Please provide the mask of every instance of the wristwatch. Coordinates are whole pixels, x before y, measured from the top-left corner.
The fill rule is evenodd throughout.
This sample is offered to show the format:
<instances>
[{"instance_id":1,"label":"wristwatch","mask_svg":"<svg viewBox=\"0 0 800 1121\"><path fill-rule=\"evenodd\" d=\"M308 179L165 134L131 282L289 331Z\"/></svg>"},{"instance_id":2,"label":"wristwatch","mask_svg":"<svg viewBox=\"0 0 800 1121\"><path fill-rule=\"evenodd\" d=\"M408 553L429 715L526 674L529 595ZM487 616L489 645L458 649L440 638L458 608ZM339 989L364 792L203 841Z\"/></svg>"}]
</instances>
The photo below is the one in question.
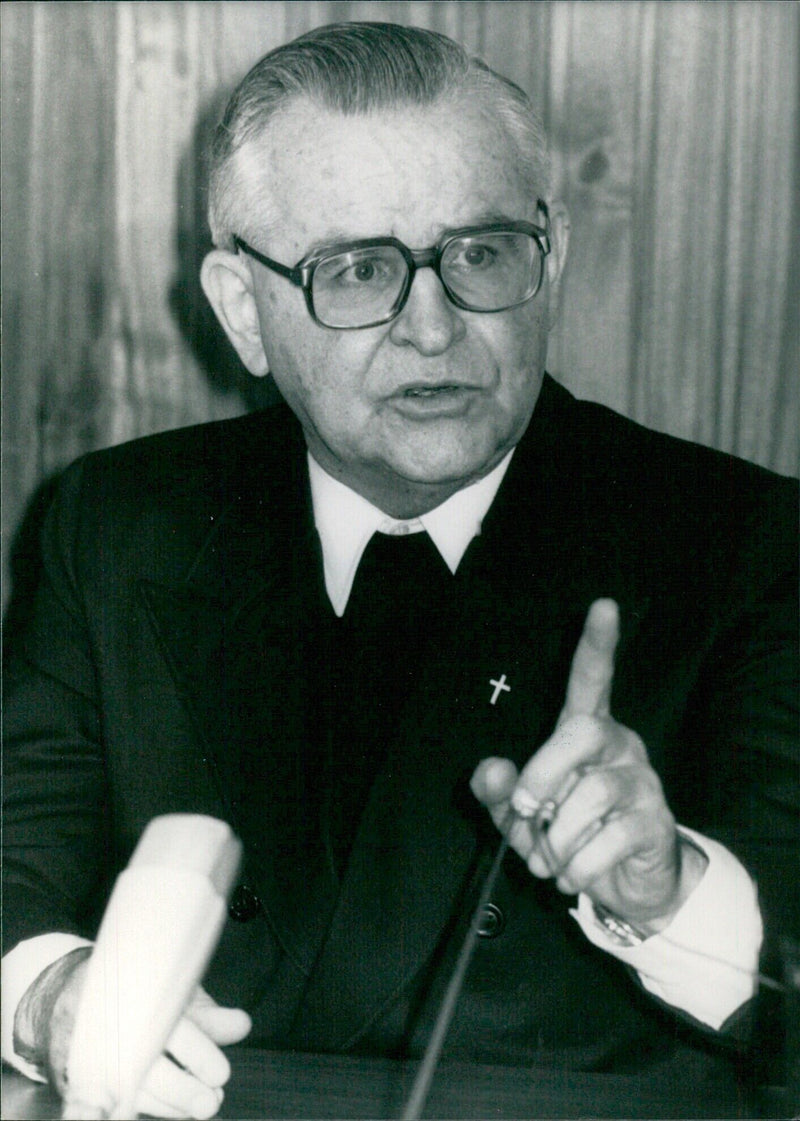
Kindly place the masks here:
<instances>
[{"instance_id":1,"label":"wristwatch","mask_svg":"<svg viewBox=\"0 0 800 1121\"><path fill-rule=\"evenodd\" d=\"M602 904L593 901L592 905L595 916L608 934L616 944L628 948L632 948L641 944L647 939L648 935L633 925L617 916Z\"/></svg>"}]
</instances>

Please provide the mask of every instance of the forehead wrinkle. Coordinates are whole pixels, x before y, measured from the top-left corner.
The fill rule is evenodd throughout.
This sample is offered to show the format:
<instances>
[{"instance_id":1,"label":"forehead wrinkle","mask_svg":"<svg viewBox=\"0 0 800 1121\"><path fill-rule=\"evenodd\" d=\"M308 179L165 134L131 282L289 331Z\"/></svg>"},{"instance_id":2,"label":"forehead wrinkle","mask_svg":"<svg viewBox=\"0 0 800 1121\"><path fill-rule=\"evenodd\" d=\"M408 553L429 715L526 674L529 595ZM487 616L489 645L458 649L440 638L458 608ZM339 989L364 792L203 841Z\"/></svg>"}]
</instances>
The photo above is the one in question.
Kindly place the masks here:
<instances>
[{"instance_id":1,"label":"forehead wrinkle","mask_svg":"<svg viewBox=\"0 0 800 1121\"><path fill-rule=\"evenodd\" d=\"M394 235L416 249L434 244L445 229L483 222L483 215L514 210L513 219L530 217L521 211L536 209L513 145L504 130L492 129L485 116L466 107L458 116L460 128L446 129L446 123L456 107L444 103L419 111L380 111L348 117L300 99L277 114L259 136L251 139L238 154L240 176L250 213L247 225L253 236L269 237L278 224L299 256L333 242ZM319 230L320 188L336 205L328 225ZM340 144L325 144L325 116L342 129ZM432 183L443 187L431 200L420 201ZM440 146L434 140L444 118L446 139ZM436 201L450 198L453 204L445 214ZM374 216L368 227L364 220L364 205ZM322 152L316 145L322 126ZM480 159L472 157L480 145ZM357 159L360 150L369 158ZM420 214L427 207L435 213ZM515 196L522 205L510 203Z\"/></svg>"}]
</instances>

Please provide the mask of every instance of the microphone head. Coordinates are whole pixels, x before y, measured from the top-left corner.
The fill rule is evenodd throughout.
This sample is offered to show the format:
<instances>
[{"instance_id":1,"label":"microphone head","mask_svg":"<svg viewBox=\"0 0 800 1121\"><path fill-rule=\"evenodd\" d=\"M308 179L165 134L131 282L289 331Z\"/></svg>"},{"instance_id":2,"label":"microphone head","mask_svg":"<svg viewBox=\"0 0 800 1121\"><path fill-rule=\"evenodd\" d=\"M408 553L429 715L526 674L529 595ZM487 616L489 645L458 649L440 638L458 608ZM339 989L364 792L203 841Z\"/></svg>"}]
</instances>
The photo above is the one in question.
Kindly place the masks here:
<instances>
[{"instance_id":1,"label":"microphone head","mask_svg":"<svg viewBox=\"0 0 800 1121\"><path fill-rule=\"evenodd\" d=\"M174 814L155 818L147 825L129 863L115 883L88 966L72 1034L67 1067L68 1089L64 1117L134 1118L137 1093L154 1061L161 1055L171 1033L191 999L215 949L227 915L227 899L237 875L242 845L225 822L204 815Z\"/></svg>"},{"instance_id":2,"label":"microphone head","mask_svg":"<svg viewBox=\"0 0 800 1121\"><path fill-rule=\"evenodd\" d=\"M241 857L241 844L226 822L208 816L196 814L169 814L152 819L146 827L127 867L133 868L145 865L166 866L198 874L209 880L219 895L227 897L235 881Z\"/></svg>"}]
</instances>

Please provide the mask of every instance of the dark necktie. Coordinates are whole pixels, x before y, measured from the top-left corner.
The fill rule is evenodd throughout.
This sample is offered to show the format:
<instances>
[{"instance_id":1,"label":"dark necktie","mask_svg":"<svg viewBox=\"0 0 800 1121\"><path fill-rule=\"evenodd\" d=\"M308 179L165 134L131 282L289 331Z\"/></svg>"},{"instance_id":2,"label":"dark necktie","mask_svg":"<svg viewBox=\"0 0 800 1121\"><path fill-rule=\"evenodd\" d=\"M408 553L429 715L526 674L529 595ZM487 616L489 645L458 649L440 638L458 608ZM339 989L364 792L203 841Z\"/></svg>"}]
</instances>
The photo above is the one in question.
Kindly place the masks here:
<instances>
[{"instance_id":1,"label":"dark necktie","mask_svg":"<svg viewBox=\"0 0 800 1121\"><path fill-rule=\"evenodd\" d=\"M370 540L361 559L344 616L345 624L366 636L371 635L384 622L409 633L420 626L422 619L436 609L439 597L452 578L440 554L426 532L392 535L376 532Z\"/></svg>"}]
</instances>

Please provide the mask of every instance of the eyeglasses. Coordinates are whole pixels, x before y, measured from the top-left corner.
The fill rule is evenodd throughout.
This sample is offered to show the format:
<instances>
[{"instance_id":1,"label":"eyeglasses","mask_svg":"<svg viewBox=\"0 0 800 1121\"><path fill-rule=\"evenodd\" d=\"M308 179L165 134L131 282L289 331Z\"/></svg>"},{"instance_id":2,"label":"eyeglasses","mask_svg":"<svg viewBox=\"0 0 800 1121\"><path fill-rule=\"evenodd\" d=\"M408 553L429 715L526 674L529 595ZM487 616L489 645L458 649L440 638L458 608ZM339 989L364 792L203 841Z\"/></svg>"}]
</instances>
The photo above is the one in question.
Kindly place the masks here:
<instances>
[{"instance_id":1,"label":"eyeglasses","mask_svg":"<svg viewBox=\"0 0 800 1121\"><path fill-rule=\"evenodd\" d=\"M413 251L396 238L384 237L352 241L313 251L291 268L260 253L236 235L233 240L237 248L302 289L310 316L321 326L338 329L360 329L387 323L399 315L407 301L417 269L429 267L436 273L450 302L460 309L476 312L497 313L531 301L541 287L545 259L551 248L549 215L545 203L539 200L538 206L544 217L544 226L521 221L462 228L446 232L434 247Z\"/></svg>"}]
</instances>

